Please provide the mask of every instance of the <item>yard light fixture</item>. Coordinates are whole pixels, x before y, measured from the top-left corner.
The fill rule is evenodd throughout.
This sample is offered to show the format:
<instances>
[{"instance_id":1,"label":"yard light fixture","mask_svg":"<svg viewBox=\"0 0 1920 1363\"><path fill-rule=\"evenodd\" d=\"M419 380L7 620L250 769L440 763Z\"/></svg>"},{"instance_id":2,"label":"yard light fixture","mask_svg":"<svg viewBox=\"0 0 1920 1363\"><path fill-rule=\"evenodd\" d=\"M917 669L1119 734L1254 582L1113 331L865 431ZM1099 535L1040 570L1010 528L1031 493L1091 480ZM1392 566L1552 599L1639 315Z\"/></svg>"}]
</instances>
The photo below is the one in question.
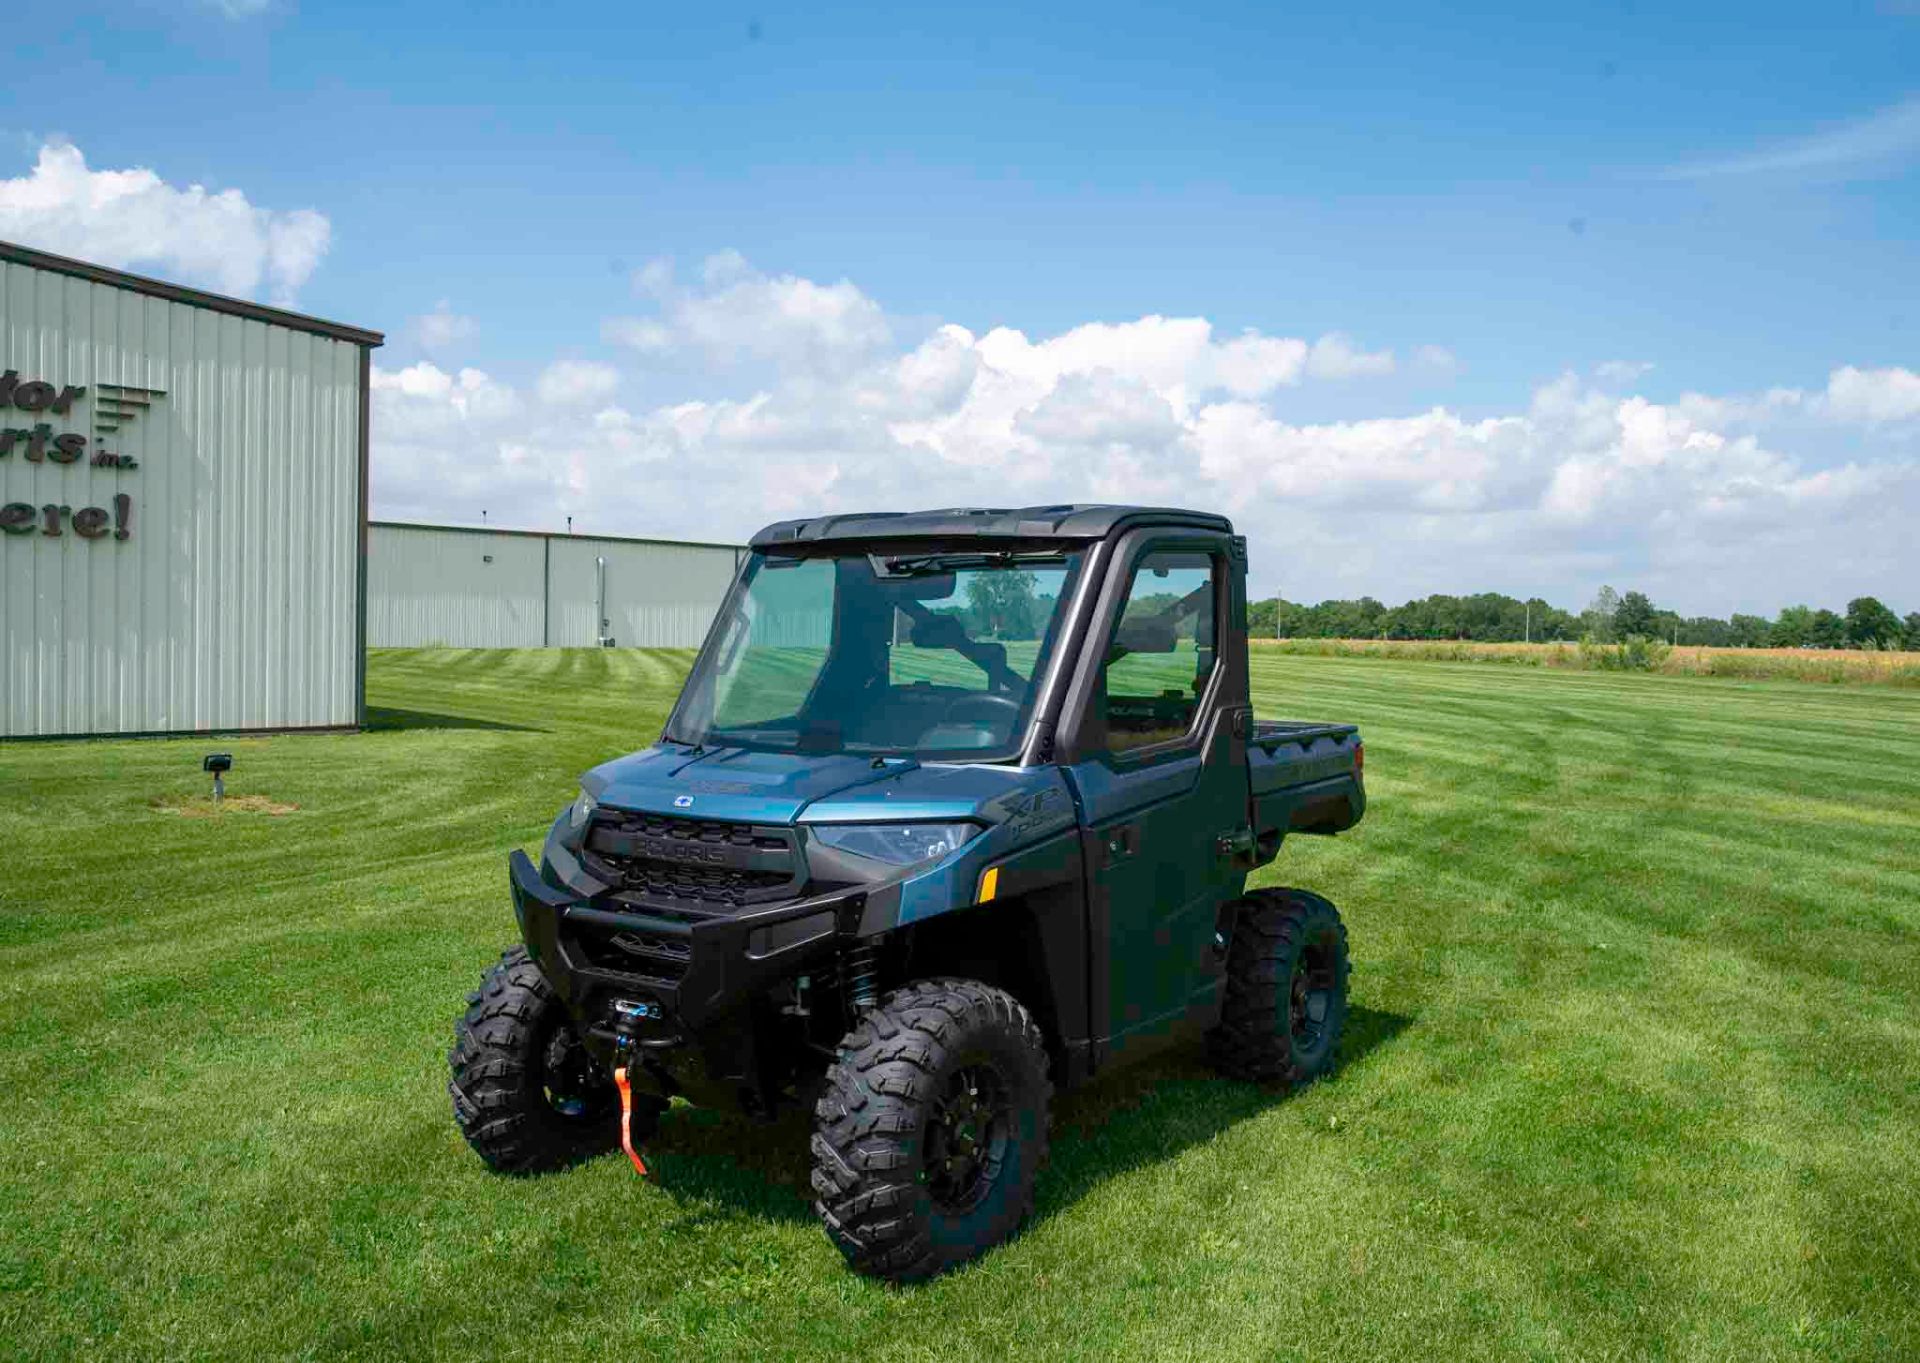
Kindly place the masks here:
<instances>
[{"instance_id":1,"label":"yard light fixture","mask_svg":"<svg viewBox=\"0 0 1920 1363\"><path fill-rule=\"evenodd\" d=\"M203 759L202 770L213 775L213 801L220 802L224 795L223 775L231 769L233 762L232 755L228 753L207 754Z\"/></svg>"}]
</instances>

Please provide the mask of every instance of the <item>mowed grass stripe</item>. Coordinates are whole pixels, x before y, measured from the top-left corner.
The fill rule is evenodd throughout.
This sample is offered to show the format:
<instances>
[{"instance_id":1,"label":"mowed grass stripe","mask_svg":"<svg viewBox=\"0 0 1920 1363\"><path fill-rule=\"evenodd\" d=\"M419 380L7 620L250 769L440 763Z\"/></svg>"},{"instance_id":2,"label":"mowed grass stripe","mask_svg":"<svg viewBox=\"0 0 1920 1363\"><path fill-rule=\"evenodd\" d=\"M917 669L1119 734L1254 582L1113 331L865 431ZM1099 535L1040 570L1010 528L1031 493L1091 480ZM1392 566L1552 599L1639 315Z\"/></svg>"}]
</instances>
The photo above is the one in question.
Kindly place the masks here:
<instances>
[{"instance_id":1,"label":"mowed grass stripe","mask_svg":"<svg viewBox=\"0 0 1920 1363\"><path fill-rule=\"evenodd\" d=\"M377 652L370 677L375 733L237 740L234 789L300 805L296 814L192 820L152 809L153 799L200 791L199 741L0 746L0 806L11 869L0 892L0 1334L22 1356L500 1356L948 1356L1893 1358L1920 1353L1915 1247L1920 1241L1920 960L1913 906L1920 898L1920 698L1892 688L1842 688L1255 654L1261 714L1361 721L1368 739L1371 815L1351 836L1291 843L1264 880L1318 887L1346 909L1356 950L1354 1041L1336 1079L1291 1097L1218 1081L1177 1054L1063 1098L1037 1222L1017 1243L930 1287L901 1293L848 1277L805 1211L805 1129L676 1111L651 1153L658 1183L643 1186L617 1158L530 1183L486 1177L447 1117L441 1056L464 992L511 933L502 854L537 842L584 769L656 734L691 653L615 650Z\"/></svg>"}]
</instances>

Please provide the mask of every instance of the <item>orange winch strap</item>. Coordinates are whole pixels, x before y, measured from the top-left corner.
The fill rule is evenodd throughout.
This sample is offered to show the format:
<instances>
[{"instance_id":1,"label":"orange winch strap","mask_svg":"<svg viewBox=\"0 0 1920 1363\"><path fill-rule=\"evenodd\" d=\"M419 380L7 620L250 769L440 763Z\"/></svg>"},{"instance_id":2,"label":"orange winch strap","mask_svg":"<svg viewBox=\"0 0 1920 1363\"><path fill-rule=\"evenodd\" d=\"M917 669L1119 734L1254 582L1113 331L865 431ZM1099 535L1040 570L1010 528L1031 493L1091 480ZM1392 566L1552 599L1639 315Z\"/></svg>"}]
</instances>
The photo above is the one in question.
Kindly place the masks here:
<instances>
[{"instance_id":1,"label":"orange winch strap","mask_svg":"<svg viewBox=\"0 0 1920 1363\"><path fill-rule=\"evenodd\" d=\"M626 1066L615 1068L614 1078L621 1100L621 1147L641 1177L647 1177L648 1171L643 1161L634 1148L631 1137L632 1102Z\"/></svg>"}]
</instances>

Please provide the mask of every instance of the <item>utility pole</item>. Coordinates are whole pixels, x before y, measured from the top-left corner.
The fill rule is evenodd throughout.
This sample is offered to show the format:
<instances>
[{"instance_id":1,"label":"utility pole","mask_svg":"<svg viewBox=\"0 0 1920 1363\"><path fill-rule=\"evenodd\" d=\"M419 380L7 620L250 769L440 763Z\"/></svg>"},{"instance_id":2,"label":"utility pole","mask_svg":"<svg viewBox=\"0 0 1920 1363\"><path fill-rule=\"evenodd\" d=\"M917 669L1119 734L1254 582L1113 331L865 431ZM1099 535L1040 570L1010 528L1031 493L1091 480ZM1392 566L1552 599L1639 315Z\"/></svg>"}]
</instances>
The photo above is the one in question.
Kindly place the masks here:
<instances>
[{"instance_id":1,"label":"utility pole","mask_svg":"<svg viewBox=\"0 0 1920 1363\"><path fill-rule=\"evenodd\" d=\"M1529 599L1525 604L1525 608L1526 614L1524 632L1524 642L1531 643L1531 632L1530 628L1531 614L1531 600Z\"/></svg>"}]
</instances>

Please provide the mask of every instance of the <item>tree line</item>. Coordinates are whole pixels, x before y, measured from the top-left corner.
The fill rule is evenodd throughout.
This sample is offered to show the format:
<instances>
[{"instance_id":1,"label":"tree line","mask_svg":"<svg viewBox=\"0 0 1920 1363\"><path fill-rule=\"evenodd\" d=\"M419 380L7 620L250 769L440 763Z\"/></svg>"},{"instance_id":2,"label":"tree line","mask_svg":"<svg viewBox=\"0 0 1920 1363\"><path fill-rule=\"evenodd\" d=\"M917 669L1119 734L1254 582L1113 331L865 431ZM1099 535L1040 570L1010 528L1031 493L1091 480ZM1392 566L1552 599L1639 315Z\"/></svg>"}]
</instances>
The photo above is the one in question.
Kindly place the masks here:
<instances>
[{"instance_id":1,"label":"tree line","mask_svg":"<svg viewBox=\"0 0 1920 1363\"><path fill-rule=\"evenodd\" d=\"M1681 644L1726 647L1855 648L1920 650L1920 610L1901 616L1872 596L1850 600L1844 613L1801 605L1786 606L1773 617L1736 613L1725 619L1703 616L1685 617L1656 605L1644 593L1603 587L1585 610L1571 613L1536 597L1525 601L1495 592L1467 596L1433 595L1390 608L1370 597L1305 605L1277 597L1249 603L1249 627L1255 636L1291 638L1369 638L1503 642L1523 640L1616 643L1636 638L1656 638Z\"/></svg>"}]
</instances>

